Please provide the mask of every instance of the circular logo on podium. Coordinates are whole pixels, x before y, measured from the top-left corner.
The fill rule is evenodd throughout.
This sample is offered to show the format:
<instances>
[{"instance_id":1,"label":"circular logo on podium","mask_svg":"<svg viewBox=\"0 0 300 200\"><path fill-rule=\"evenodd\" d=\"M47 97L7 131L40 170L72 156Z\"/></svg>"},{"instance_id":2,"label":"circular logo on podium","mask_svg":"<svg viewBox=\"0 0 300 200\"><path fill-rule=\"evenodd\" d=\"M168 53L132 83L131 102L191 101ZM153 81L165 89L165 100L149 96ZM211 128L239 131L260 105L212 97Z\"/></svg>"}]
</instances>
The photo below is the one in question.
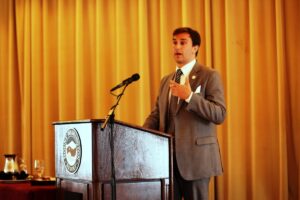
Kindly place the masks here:
<instances>
[{"instance_id":1,"label":"circular logo on podium","mask_svg":"<svg viewBox=\"0 0 300 200\"><path fill-rule=\"evenodd\" d=\"M69 129L66 133L64 138L63 149L63 157L65 166L68 172L69 171L71 173L76 173L80 166L81 160L82 151L81 142L79 135L76 129Z\"/></svg>"}]
</instances>

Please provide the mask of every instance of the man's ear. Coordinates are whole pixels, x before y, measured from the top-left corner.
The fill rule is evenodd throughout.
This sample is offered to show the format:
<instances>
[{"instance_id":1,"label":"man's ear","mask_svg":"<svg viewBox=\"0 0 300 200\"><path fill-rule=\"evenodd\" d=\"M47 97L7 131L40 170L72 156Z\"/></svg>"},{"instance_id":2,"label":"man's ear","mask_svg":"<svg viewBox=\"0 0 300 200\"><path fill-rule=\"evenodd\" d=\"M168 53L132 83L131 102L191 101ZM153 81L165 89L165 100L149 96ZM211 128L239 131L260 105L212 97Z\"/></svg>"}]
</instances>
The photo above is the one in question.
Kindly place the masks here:
<instances>
[{"instance_id":1,"label":"man's ear","mask_svg":"<svg viewBox=\"0 0 300 200\"><path fill-rule=\"evenodd\" d=\"M198 45L194 45L196 46L193 46L193 52L195 53L199 50L199 46Z\"/></svg>"}]
</instances>

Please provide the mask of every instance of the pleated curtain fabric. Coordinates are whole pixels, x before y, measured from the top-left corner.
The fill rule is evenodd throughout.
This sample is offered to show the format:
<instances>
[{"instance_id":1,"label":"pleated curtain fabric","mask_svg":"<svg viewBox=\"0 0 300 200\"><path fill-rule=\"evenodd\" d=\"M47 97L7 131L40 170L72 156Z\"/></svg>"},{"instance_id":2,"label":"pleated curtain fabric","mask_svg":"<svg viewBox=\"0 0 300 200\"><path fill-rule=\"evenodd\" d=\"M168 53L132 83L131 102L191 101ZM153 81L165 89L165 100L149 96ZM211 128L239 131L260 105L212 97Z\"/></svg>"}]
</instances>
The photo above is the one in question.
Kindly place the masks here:
<instances>
[{"instance_id":1,"label":"pleated curtain fabric","mask_svg":"<svg viewBox=\"0 0 300 200\"><path fill-rule=\"evenodd\" d=\"M108 93L112 86L134 73L141 73L141 80L131 85L127 90L116 113L116 119L133 124L142 125L155 104L162 76L174 71L174 59L172 55L172 33L178 26L189 26L199 31L203 39L196 62L212 68L220 73L224 86L227 110L225 122L217 128L218 139L223 157L224 175L211 180L210 199L250 200L257 199L300 199L300 136L299 132L300 110L300 58L299 54L300 48L300 4L300 0L248 1L231 0L221 1L193 0L137 1L105 1L87 0L71 1L49 0L38 1L18 0L0 0L0 158L7 153L14 153L22 157L30 172L33 167L33 160L42 157L45 161L45 175L55 176L54 132L52 122L86 119L100 119L105 117L114 100ZM0 169L4 164L4 159L0 159ZM164 132L168 131L167 123Z\"/></svg>"}]
</instances>

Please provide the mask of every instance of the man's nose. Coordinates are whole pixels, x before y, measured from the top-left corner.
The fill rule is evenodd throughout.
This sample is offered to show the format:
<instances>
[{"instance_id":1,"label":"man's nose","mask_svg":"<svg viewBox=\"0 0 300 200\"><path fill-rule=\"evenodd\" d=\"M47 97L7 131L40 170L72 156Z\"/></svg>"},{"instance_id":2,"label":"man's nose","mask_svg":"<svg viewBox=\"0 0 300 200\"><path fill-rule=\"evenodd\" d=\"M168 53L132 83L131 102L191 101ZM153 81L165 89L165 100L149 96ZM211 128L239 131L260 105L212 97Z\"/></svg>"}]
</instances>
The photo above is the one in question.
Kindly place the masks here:
<instances>
[{"instance_id":1,"label":"man's nose","mask_svg":"<svg viewBox=\"0 0 300 200\"><path fill-rule=\"evenodd\" d=\"M181 47L181 45L179 44L175 44L174 47L176 49L180 49Z\"/></svg>"}]
</instances>

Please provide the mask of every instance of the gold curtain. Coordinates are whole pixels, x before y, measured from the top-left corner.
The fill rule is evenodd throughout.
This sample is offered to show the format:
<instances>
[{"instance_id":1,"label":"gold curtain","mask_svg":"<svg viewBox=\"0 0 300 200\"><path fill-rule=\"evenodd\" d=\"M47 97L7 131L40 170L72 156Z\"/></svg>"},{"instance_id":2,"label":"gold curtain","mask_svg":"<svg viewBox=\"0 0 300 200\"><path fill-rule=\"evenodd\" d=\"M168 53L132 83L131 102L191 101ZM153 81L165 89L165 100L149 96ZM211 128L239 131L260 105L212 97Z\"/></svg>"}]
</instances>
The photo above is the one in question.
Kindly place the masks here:
<instances>
[{"instance_id":1,"label":"gold curtain","mask_svg":"<svg viewBox=\"0 0 300 200\"><path fill-rule=\"evenodd\" d=\"M5 153L14 153L23 158L30 169L34 159L44 159L46 163L46 174L54 175L54 131L52 125L53 121L95 118L104 118L115 99L109 92L110 88L135 73L140 73L141 79L128 87L116 111L116 118L126 122L141 125L155 102L161 77L175 69L171 49L172 31L179 26L190 26L198 30L202 36L202 43L198 57L199 62L217 69L223 78L226 94L228 113L225 123L218 127L218 134L224 166L224 175L212 180L210 190L211 198L235 200L248 199L262 200L269 199L299 199L300 183L299 167L300 151L300 105L300 81L298 77L300 73L300 29L299 25L300 13L300 0L252 0L248 1L234 0L78 0L0 0L0 151L1 157L0 168L2 168Z\"/></svg>"}]
</instances>

